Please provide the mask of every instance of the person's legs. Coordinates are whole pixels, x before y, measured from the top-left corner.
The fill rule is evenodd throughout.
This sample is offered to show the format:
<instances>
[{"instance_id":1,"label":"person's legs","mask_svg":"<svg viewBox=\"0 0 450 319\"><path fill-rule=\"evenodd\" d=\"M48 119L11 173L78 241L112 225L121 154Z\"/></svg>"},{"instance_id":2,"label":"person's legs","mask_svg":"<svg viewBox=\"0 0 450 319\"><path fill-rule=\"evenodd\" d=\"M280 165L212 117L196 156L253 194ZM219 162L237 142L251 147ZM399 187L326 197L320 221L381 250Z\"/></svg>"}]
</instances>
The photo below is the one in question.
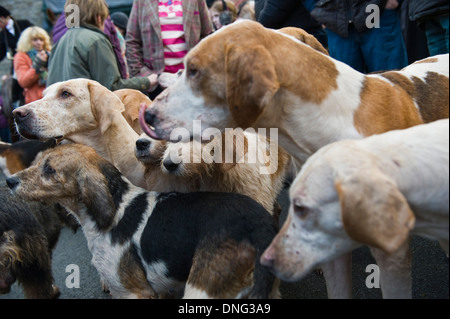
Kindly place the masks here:
<instances>
[{"instance_id":1,"label":"person's legs","mask_svg":"<svg viewBox=\"0 0 450 319\"><path fill-rule=\"evenodd\" d=\"M427 36L428 44L428 48L431 56L441 54L449 53L449 15L445 15L440 17L432 18L424 22L425 31Z\"/></svg>"},{"instance_id":2,"label":"person's legs","mask_svg":"<svg viewBox=\"0 0 450 319\"><path fill-rule=\"evenodd\" d=\"M362 50L364 56L364 60L367 66L367 72L373 72L389 70L400 69L408 65L408 61L405 43L403 38L399 13L395 10L384 10L380 18L380 28L373 28L361 34Z\"/></svg>"},{"instance_id":3,"label":"person's legs","mask_svg":"<svg viewBox=\"0 0 450 319\"><path fill-rule=\"evenodd\" d=\"M363 58L361 53L358 35L355 29L351 26L349 29L349 37L345 38L340 36L333 32L327 29L328 39L328 43L329 53L331 57L347 64L348 65L361 72L364 72L364 65Z\"/></svg>"}]
</instances>

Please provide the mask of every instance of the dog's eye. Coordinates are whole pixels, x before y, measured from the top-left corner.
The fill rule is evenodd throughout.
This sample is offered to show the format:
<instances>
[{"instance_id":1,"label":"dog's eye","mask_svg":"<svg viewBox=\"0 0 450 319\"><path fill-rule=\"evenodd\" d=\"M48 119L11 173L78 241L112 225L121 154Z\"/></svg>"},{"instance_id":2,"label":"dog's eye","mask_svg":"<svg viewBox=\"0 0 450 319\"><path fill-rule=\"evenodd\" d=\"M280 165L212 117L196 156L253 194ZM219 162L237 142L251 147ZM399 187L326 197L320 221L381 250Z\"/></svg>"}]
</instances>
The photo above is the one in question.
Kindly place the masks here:
<instances>
[{"instance_id":1,"label":"dog's eye","mask_svg":"<svg viewBox=\"0 0 450 319\"><path fill-rule=\"evenodd\" d=\"M55 174L56 172L54 168L47 162L44 165L43 170L44 174L49 175Z\"/></svg>"},{"instance_id":2,"label":"dog's eye","mask_svg":"<svg viewBox=\"0 0 450 319\"><path fill-rule=\"evenodd\" d=\"M198 70L195 66L191 65L190 64L187 68L186 73L187 71L187 76L191 78L196 76L198 74Z\"/></svg>"},{"instance_id":3,"label":"dog's eye","mask_svg":"<svg viewBox=\"0 0 450 319\"><path fill-rule=\"evenodd\" d=\"M304 205L301 203L295 200L293 204L294 212L297 216L301 218L305 218L308 214L310 212L309 208Z\"/></svg>"},{"instance_id":4,"label":"dog's eye","mask_svg":"<svg viewBox=\"0 0 450 319\"><path fill-rule=\"evenodd\" d=\"M68 98L73 95L71 93L67 91L63 91L61 94L61 97L64 99Z\"/></svg>"}]
</instances>

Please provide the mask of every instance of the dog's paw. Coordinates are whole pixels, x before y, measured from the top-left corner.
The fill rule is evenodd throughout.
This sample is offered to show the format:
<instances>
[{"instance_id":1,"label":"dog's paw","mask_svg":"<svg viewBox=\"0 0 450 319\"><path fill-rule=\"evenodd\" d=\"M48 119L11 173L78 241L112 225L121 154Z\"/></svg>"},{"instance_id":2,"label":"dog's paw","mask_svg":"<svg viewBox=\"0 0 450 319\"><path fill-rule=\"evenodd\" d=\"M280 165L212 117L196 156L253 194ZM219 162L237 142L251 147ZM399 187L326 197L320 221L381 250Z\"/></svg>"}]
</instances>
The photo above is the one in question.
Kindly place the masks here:
<instances>
[{"instance_id":1,"label":"dog's paw","mask_svg":"<svg viewBox=\"0 0 450 319\"><path fill-rule=\"evenodd\" d=\"M53 289L51 296L52 299L57 299L58 297L59 299L60 293L61 295L60 290L57 286L53 284L52 287L52 291Z\"/></svg>"}]
</instances>

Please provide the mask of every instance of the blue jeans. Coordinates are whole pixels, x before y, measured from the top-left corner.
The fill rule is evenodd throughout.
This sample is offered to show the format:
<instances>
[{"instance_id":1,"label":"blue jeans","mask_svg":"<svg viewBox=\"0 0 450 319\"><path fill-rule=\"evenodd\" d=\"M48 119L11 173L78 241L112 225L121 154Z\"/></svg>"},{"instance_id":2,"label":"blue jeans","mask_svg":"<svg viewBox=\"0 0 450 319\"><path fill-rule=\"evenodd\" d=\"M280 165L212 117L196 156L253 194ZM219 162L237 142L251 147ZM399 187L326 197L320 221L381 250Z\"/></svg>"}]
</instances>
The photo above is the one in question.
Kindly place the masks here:
<instances>
[{"instance_id":1,"label":"blue jeans","mask_svg":"<svg viewBox=\"0 0 450 319\"><path fill-rule=\"evenodd\" d=\"M349 25L349 37L345 38L340 36L329 30L328 30L328 36L329 52L332 57L349 65L360 72L366 73L404 68L408 63L406 48L402 34L400 17L397 10L384 10L380 17L380 27L369 29L361 33L357 31L353 25Z\"/></svg>"},{"instance_id":2,"label":"blue jeans","mask_svg":"<svg viewBox=\"0 0 450 319\"><path fill-rule=\"evenodd\" d=\"M424 24L425 31L427 38L428 44L428 48L431 56L440 54L444 54L449 53L449 14L442 16L426 20Z\"/></svg>"}]
</instances>

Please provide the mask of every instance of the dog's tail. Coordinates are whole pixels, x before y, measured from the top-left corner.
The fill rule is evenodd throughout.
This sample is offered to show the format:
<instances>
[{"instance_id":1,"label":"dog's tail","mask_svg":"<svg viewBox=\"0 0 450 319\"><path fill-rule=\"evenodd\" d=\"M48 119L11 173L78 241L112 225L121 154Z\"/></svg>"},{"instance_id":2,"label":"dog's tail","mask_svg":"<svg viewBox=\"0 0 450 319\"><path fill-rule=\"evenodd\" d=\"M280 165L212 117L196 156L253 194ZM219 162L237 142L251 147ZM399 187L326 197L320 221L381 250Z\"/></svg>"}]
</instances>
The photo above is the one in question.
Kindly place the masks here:
<instances>
[{"instance_id":1,"label":"dog's tail","mask_svg":"<svg viewBox=\"0 0 450 319\"><path fill-rule=\"evenodd\" d=\"M275 219L269 213L267 217L267 222L261 223L253 235L252 238L253 243L256 250L255 263L253 278L253 286L250 293L249 298L256 299L260 299L279 298L278 285L279 287L279 281L268 268L261 264L260 259L263 253L276 235L279 229Z\"/></svg>"}]
</instances>

